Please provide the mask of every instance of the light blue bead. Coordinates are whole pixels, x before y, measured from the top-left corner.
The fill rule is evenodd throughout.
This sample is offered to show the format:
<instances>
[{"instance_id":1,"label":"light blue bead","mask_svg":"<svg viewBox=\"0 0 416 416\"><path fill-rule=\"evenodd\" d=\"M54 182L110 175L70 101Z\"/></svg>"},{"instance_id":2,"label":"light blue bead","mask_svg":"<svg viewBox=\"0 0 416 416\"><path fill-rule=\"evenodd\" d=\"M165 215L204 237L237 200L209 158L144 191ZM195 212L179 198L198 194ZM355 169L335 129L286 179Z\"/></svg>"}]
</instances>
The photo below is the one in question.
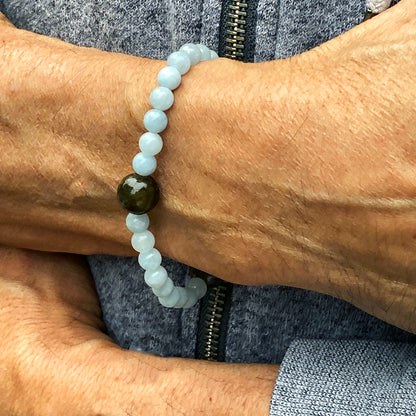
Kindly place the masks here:
<instances>
[{"instance_id":1,"label":"light blue bead","mask_svg":"<svg viewBox=\"0 0 416 416\"><path fill-rule=\"evenodd\" d=\"M156 248L152 248L152 249L146 252L141 252L138 258L138 261L141 267L146 270L152 270L156 269L161 265L162 257L160 253Z\"/></svg>"},{"instance_id":2,"label":"light blue bead","mask_svg":"<svg viewBox=\"0 0 416 416\"><path fill-rule=\"evenodd\" d=\"M199 299L203 297L206 294L207 290L207 286L204 280L203 280L199 278L193 278L189 280L187 284L187 288L194 290L198 298Z\"/></svg>"},{"instance_id":3,"label":"light blue bead","mask_svg":"<svg viewBox=\"0 0 416 416\"><path fill-rule=\"evenodd\" d=\"M160 152L163 146L163 141L160 135L156 133L145 132L140 138L139 141L139 146L142 152L148 155L154 156Z\"/></svg>"},{"instance_id":4,"label":"light blue bead","mask_svg":"<svg viewBox=\"0 0 416 416\"><path fill-rule=\"evenodd\" d=\"M174 100L174 96L172 92L169 88L163 87L157 87L150 93L150 101L152 106L157 109L164 111L170 108L173 104Z\"/></svg>"},{"instance_id":5,"label":"light blue bead","mask_svg":"<svg viewBox=\"0 0 416 416\"><path fill-rule=\"evenodd\" d=\"M180 298L180 295L176 287L175 287L171 293L168 296L164 297L158 297L159 301L163 306L168 307L174 307Z\"/></svg>"},{"instance_id":6,"label":"light blue bead","mask_svg":"<svg viewBox=\"0 0 416 416\"><path fill-rule=\"evenodd\" d=\"M196 45L188 43L188 44L183 45L180 49L180 51L186 52L189 58L190 58L192 66L193 65L195 65L201 61L201 53L199 47Z\"/></svg>"},{"instance_id":7,"label":"light blue bead","mask_svg":"<svg viewBox=\"0 0 416 416\"><path fill-rule=\"evenodd\" d=\"M133 159L132 165L135 172L140 175L145 176L151 175L156 169L157 165L157 162L155 157L150 155L148 155L142 152L139 152Z\"/></svg>"},{"instance_id":8,"label":"light blue bead","mask_svg":"<svg viewBox=\"0 0 416 416\"><path fill-rule=\"evenodd\" d=\"M188 296L188 300L187 301L183 306L184 309L187 309L192 307L198 302L198 298L195 291L193 290L187 289Z\"/></svg>"},{"instance_id":9,"label":"light blue bead","mask_svg":"<svg viewBox=\"0 0 416 416\"><path fill-rule=\"evenodd\" d=\"M200 50L201 54L201 61L206 61L211 59L211 53L210 49L206 46L202 44L197 44L197 46Z\"/></svg>"},{"instance_id":10,"label":"light blue bead","mask_svg":"<svg viewBox=\"0 0 416 416\"><path fill-rule=\"evenodd\" d=\"M179 71L175 68L170 66L166 66L159 71L158 78L159 85L171 89L169 90L173 90L175 89L180 85L181 81L181 75Z\"/></svg>"},{"instance_id":11,"label":"light blue bead","mask_svg":"<svg viewBox=\"0 0 416 416\"><path fill-rule=\"evenodd\" d=\"M129 213L126 218L126 224L128 229L134 233L138 233L147 230L147 229L149 225L149 218L147 214L142 214L140 215L132 213Z\"/></svg>"},{"instance_id":12,"label":"light blue bead","mask_svg":"<svg viewBox=\"0 0 416 416\"><path fill-rule=\"evenodd\" d=\"M145 271L144 277L145 281L150 287L155 288L159 288L163 286L168 278L167 272L165 268L163 266L159 266L157 269L153 270L149 270Z\"/></svg>"},{"instance_id":13,"label":"light blue bead","mask_svg":"<svg viewBox=\"0 0 416 416\"><path fill-rule=\"evenodd\" d=\"M155 242L155 239L152 233L148 230L138 233L134 233L131 239L131 243L134 249L139 252L143 252L151 250L154 246Z\"/></svg>"},{"instance_id":14,"label":"light blue bead","mask_svg":"<svg viewBox=\"0 0 416 416\"><path fill-rule=\"evenodd\" d=\"M211 59L215 59L219 58L218 54L214 51L212 50L210 51Z\"/></svg>"},{"instance_id":15,"label":"light blue bead","mask_svg":"<svg viewBox=\"0 0 416 416\"><path fill-rule=\"evenodd\" d=\"M175 305L173 306L176 308L183 308L183 307L188 301L189 295L188 297L188 292L185 288L181 287L176 287L176 289L179 294L179 298Z\"/></svg>"},{"instance_id":16,"label":"light blue bead","mask_svg":"<svg viewBox=\"0 0 416 416\"><path fill-rule=\"evenodd\" d=\"M191 61L187 53L183 51L178 51L171 54L170 54L167 60L167 64L170 66L175 67L179 71L181 75L183 75L189 71L191 65Z\"/></svg>"},{"instance_id":17,"label":"light blue bead","mask_svg":"<svg viewBox=\"0 0 416 416\"><path fill-rule=\"evenodd\" d=\"M144 117L144 125L146 129L150 132L154 133L158 133L162 131L166 128L168 121L166 114L162 111L157 109L152 109L147 111Z\"/></svg>"},{"instance_id":18,"label":"light blue bead","mask_svg":"<svg viewBox=\"0 0 416 416\"><path fill-rule=\"evenodd\" d=\"M166 297L170 295L174 289L174 285L172 279L168 278L164 284L159 288L152 288L153 293L157 296L160 297Z\"/></svg>"}]
</instances>

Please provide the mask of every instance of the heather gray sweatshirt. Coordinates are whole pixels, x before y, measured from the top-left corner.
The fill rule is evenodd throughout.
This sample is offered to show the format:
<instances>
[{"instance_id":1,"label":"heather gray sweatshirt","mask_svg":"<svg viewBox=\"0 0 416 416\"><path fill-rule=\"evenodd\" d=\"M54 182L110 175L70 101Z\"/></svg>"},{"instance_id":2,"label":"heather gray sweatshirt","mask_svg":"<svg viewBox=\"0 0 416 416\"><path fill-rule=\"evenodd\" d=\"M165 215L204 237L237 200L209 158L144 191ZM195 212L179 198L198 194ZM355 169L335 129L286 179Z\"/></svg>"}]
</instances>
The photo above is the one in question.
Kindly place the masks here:
<instances>
[{"instance_id":1,"label":"heather gray sweatshirt","mask_svg":"<svg viewBox=\"0 0 416 416\"><path fill-rule=\"evenodd\" d=\"M247 287L233 284L228 321L225 330L225 360L231 362L282 363L271 400L270 415L367 415L416 415L416 336L387 324L338 299L308 291L279 286ZM214 0L0 0L0 8L17 27L60 38L73 43L152 58L163 59L186 42L201 42L216 50L220 49L221 11L223 0ZM186 311L161 308L145 284L136 259L110 256L90 256L88 260L95 280L109 334L123 347L168 356L195 357L200 310L198 305ZM247 0L252 6L249 60L262 61L291 56L311 48L349 29L363 20L366 12L365 0ZM176 283L183 285L188 278L188 267L165 258L163 263Z\"/></svg>"}]
</instances>

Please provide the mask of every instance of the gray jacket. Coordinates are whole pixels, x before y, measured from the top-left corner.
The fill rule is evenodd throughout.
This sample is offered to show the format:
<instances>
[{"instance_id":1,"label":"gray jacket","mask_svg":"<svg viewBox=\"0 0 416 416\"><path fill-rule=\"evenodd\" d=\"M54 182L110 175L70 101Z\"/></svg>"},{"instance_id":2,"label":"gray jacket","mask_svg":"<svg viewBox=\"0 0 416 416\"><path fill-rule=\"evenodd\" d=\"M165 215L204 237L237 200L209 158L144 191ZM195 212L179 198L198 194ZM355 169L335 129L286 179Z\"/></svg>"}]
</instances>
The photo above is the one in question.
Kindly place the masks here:
<instances>
[{"instance_id":1,"label":"gray jacket","mask_svg":"<svg viewBox=\"0 0 416 416\"><path fill-rule=\"evenodd\" d=\"M280 286L249 287L232 285L228 289L229 298L227 318L222 329L222 359L231 362L282 363L271 401L270 415L416 415L416 336L389 325L340 300L312 292ZM73 43L152 58L163 59L186 42L203 43L216 50L220 49L222 0L41 0L0 0L1 10L19 27L60 38ZM136 259L108 256L90 256L88 260L95 280L109 334L123 347L168 356L195 357L198 353L198 340L201 336L200 318L203 312L199 305L184 311L161 308L145 284ZM363 20L366 12L365 0L248 0L251 6L250 39L246 59L257 61L271 60L290 56L311 48L349 29ZM165 258L163 264L177 283L182 285L189 277L189 267Z\"/></svg>"}]
</instances>

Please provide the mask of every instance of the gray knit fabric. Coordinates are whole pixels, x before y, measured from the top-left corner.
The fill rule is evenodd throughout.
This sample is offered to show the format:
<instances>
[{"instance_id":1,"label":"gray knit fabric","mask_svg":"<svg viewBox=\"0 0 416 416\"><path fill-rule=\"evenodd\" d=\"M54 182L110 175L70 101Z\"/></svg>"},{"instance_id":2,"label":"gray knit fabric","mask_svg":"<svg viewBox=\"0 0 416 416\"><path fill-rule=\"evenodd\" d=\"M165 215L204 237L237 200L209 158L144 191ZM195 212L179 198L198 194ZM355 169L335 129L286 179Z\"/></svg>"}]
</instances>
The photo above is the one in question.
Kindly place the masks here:
<instances>
[{"instance_id":1,"label":"gray knit fabric","mask_svg":"<svg viewBox=\"0 0 416 416\"><path fill-rule=\"evenodd\" d=\"M416 344L407 344L360 341L308 341L294 341L286 354L274 391L270 415L275 416L325 416L329 415L344 416L358 415L375 416L416 416Z\"/></svg>"},{"instance_id":2,"label":"gray knit fabric","mask_svg":"<svg viewBox=\"0 0 416 416\"><path fill-rule=\"evenodd\" d=\"M271 407L272 415L415 415L415 383L416 360L414 344L416 337L381 321L342 301L316 293L285 287L249 287L234 285L227 336L226 360L232 362L265 362L280 363L285 356L276 385ZM0 0L1 10L19 27L60 38L73 43L152 58L162 59L185 42L202 42L214 49L218 47L221 0L42 0ZM199 316L198 307L183 311L162 308L145 284L136 258L91 255L88 259L95 280L109 334L123 347L168 356L194 357L195 352L196 330ZM311 48L349 29L363 20L365 13L365 0L259 0L257 12L255 62L290 56ZM164 258L163 263L177 284L183 285L188 277L188 267ZM407 366L408 373L393 370ZM381 376L377 369L389 370Z\"/></svg>"}]
</instances>

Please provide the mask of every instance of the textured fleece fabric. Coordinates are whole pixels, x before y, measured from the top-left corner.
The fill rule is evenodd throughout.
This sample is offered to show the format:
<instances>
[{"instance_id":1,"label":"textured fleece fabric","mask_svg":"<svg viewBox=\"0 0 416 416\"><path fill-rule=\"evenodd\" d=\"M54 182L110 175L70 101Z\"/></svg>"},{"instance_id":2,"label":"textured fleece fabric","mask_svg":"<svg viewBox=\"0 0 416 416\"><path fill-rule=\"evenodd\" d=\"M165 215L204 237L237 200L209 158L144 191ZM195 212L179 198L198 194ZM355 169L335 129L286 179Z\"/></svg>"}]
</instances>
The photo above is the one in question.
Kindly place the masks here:
<instances>
[{"instance_id":1,"label":"textured fleece fabric","mask_svg":"<svg viewBox=\"0 0 416 416\"><path fill-rule=\"evenodd\" d=\"M226 360L232 362L254 362L279 363L284 358L271 402L270 415L416 415L416 337L377 319L338 299L307 291L280 286L248 287L234 285L226 348ZM65 40L76 44L152 58L162 59L186 42L202 42L215 50L218 46L221 0L20 0L0 0L0 7L10 20L19 27ZM109 334L123 347L168 356L194 357L197 325L199 314L198 307L183 311L162 308L145 284L136 258L91 255L88 259L95 280ZM254 60L261 61L288 57L319 45L360 23L364 18L366 10L365 0L258 0ZM188 278L188 266L164 258L163 263L177 284L183 285Z\"/></svg>"}]
</instances>

